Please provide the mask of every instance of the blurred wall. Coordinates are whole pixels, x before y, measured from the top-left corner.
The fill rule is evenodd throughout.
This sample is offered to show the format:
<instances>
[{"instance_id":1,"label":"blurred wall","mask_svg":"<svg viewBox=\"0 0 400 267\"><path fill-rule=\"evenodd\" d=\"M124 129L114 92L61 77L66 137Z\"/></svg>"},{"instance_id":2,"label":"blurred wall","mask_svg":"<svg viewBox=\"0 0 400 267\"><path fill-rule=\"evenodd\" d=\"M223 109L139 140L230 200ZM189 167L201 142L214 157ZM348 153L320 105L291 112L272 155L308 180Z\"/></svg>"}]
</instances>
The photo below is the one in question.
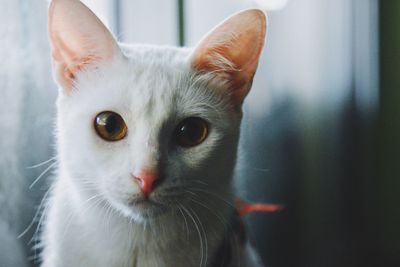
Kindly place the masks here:
<instances>
[{"instance_id":1,"label":"blurred wall","mask_svg":"<svg viewBox=\"0 0 400 267\"><path fill-rule=\"evenodd\" d=\"M36 225L30 225L43 195L47 189L44 179L39 181L31 188L29 187L48 165L32 168L28 167L49 159L53 154L53 135L54 105L56 89L52 81L46 29L46 1L14 1L0 0L0 112L0 241L1 245L0 254L0 266L8 267L15 266L25 266L23 261L36 256L33 247L36 242L34 236ZM34 221L39 221L39 215Z\"/></svg>"}]
</instances>

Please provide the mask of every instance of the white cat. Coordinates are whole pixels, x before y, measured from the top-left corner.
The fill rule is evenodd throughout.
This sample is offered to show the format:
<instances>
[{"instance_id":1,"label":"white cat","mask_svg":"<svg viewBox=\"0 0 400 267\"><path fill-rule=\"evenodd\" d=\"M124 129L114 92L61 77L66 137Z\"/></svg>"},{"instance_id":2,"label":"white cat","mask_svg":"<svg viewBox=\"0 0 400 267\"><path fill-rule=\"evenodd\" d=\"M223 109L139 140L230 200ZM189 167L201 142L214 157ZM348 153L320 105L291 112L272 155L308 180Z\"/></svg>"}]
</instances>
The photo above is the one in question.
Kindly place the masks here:
<instances>
[{"instance_id":1,"label":"white cat","mask_svg":"<svg viewBox=\"0 0 400 267\"><path fill-rule=\"evenodd\" d=\"M241 117L241 105L251 86L265 38L266 22L264 13L259 10L246 10L231 17L211 31L194 49L169 47L133 46L118 44L100 20L81 2L74 0L52 0L49 10L49 28L55 77L59 85L57 132L59 163L58 173L49 203L49 208L42 238L43 251L42 256L42 267L77 267L232 266L252 266L248 248L240 234L240 225L233 205L232 175L235 164Z\"/></svg>"}]
</instances>

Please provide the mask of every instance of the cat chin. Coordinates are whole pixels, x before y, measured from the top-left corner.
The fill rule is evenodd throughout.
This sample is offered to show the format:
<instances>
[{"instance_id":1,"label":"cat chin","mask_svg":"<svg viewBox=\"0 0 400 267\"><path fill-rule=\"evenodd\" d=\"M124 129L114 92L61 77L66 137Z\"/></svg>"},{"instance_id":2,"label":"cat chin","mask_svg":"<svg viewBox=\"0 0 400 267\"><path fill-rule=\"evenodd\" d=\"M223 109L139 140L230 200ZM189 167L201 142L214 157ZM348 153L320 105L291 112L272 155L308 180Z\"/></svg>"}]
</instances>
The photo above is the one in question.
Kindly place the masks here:
<instances>
[{"instance_id":1,"label":"cat chin","mask_svg":"<svg viewBox=\"0 0 400 267\"><path fill-rule=\"evenodd\" d=\"M157 219L168 214L171 208L169 206L149 200L134 200L136 201L131 201L127 204L119 203L112 203L115 208L125 217L131 221L135 223L143 224Z\"/></svg>"},{"instance_id":2,"label":"cat chin","mask_svg":"<svg viewBox=\"0 0 400 267\"><path fill-rule=\"evenodd\" d=\"M160 218L168 215L168 208L166 207L158 207L160 208L155 208L137 209L135 208L130 211L125 215L127 216L136 223L142 224L146 223L160 219Z\"/></svg>"}]
</instances>

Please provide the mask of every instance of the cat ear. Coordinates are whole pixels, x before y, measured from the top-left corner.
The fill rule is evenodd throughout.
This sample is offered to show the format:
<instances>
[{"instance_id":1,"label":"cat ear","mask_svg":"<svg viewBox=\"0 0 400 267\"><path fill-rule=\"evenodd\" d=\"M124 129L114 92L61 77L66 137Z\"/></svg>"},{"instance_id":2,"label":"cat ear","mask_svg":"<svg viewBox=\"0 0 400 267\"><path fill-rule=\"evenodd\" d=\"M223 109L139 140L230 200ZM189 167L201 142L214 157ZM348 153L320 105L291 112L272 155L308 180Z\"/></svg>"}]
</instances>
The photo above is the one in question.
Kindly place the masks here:
<instances>
[{"instance_id":1,"label":"cat ear","mask_svg":"<svg viewBox=\"0 0 400 267\"><path fill-rule=\"evenodd\" d=\"M255 9L243 11L229 18L216 27L202 39L195 49L191 57L192 68L197 72L202 73L211 73L215 74L215 78L227 84L234 101L240 106L251 87L252 81L265 40L266 26L266 16L261 10Z\"/></svg>"},{"instance_id":2,"label":"cat ear","mask_svg":"<svg viewBox=\"0 0 400 267\"><path fill-rule=\"evenodd\" d=\"M88 67L95 66L100 63L111 61L120 51L117 44L112 35L94 13L82 3L77 0L52 0L49 7L48 22L49 37L51 43L54 72L58 81L63 88L67 90L71 89L73 80L77 72L82 69Z\"/></svg>"}]
</instances>

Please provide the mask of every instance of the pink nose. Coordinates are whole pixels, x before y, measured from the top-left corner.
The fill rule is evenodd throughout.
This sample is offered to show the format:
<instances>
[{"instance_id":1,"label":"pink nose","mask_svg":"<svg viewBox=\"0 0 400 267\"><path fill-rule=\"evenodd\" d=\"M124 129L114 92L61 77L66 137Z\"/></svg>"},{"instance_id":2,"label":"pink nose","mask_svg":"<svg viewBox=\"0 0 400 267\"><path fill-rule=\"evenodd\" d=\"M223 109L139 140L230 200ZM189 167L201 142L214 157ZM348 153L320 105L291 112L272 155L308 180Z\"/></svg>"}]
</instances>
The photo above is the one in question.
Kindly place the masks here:
<instances>
[{"instance_id":1,"label":"pink nose","mask_svg":"<svg viewBox=\"0 0 400 267\"><path fill-rule=\"evenodd\" d=\"M137 175L133 175L133 177L139 186L141 190L145 196L146 198L151 193L155 185L155 183L158 179L159 180L159 174L153 171L142 171L141 173L136 176Z\"/></svg>"}]
</instances>

